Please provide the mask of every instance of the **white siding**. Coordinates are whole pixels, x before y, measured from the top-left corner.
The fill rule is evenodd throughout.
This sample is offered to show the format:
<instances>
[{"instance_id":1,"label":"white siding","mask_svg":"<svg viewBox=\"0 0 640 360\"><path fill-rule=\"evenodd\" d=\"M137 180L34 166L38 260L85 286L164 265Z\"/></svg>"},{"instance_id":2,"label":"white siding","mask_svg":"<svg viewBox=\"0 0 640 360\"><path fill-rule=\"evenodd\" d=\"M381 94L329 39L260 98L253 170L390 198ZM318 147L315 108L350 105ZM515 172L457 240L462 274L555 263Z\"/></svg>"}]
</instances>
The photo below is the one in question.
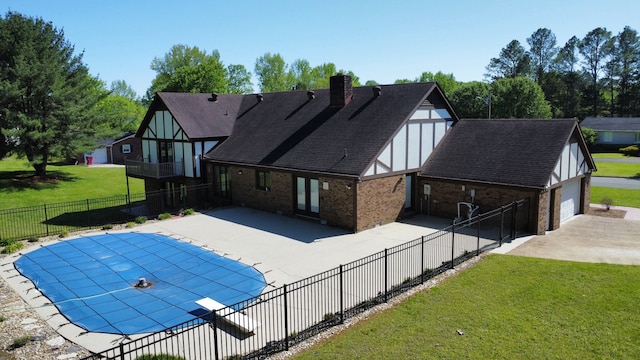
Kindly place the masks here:
<instances>
[{"instance_id":1,"label":"white siding","mask_svg":"<svg viewBox=\"0 0 640 360\"><path fill-rule=\"evenodd\" d=\"M568 179L571 177L570 166L570 147L567 143L564 148L562 153L561 176L561 180L563 181Z\"/></svg>"},{"instance_id":2,"label":"white siding","mask_svg":"<svg viewBox=\"0 0 640 360\"><path fill-rule=\"evenodd\" d=\"M433 141L433 131L434 123L423 123L421 127L422 128L422 132L421 136L422 140L421 159L421 163L424 163L431 154L433 150L434 146Z\"/></svg>"},{"instance_id":3,"label":"white siding","mask_svg":"<svg viewBox=\"0 0 640 360\"><path fill-rule=\"evenodd\" d=\"M447 130L446 123L444 122L436 122L434 128L434 134L435 144L437 145L445 134L446 130Z\"/></svg>"},{"instance_id":4,"label":"white siding","mask_svg":"<svg viewBox=\"0 0 640 360\"><path fill-rule=\"evenodd\" d=\"M398 171L405 170L406 168L407 144L407 140L406 136L407 130L405 126L403 126L394 138L392 142L392 171Z\"/></svg>"},{"instance_id":5,"label":"white siding","mask_svg":"<svg viewBox=\"0 0 640 360\"><path fill-rule=\"evenodd\" d=\"M421 166L421 156L420 147L421 149L420 139L421 135L420 130L420 123L409 123L408 128L408 141L407 168L417 168Z\"/></svg>"},{"instance_id":6,"label":"white siding","mask_svg":"<svg viewBox=\"0 0 640 360\"><path fill-rule=\"evenodd\" d=\"M197 172L200 164L196 163L194 165L194 160L197 162L200 159L194 159L192 148L191 143L184 143L184 154L183 152L184 160L185 172L185 176L190 177L199 177L199 173L194 174L194 166Z\"/></svg>"}]
</instances>

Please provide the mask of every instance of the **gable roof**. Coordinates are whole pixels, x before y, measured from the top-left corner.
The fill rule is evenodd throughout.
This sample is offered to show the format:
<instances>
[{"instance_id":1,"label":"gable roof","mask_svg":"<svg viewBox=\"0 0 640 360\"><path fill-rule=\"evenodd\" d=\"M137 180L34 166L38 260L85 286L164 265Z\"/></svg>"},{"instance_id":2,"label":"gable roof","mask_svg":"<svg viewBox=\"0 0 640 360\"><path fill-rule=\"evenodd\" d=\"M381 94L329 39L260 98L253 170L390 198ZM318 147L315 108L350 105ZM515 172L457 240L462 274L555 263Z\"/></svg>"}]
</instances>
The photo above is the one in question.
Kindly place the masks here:
<instances>
[{"instance_id":1,"label":"gable roof","mask_svg":"<svg viewBox=\"0 0 640 360\"><path fill-rule=\"evenodd\" d=\"M212 94L190 93L180 93L158 92L145 116L136 136L141 137L156 111L163 110L168 110L173 116L190 140L209 139L230 136L234 121L245 96L233 94L217 95L216 101L212 101Z\"/></svg>"},{"instance_id":2,"label":"gable roof","mask_svg":"<svg viewBox=\"0 0 640 360\"><path fill-rule=\"evenodd\" d=\"M353 87L353 98L344 107L330 106L330 89L314 91L314 99L305 91L280 92L264 94L263 101L258 102L254 95L245 97L230 137L204 157L217 162L352 176L361 176L369 165L402 125L425 100L445 107L456 122L457 117L438 86L433 82L379 86L382 95L374 96L374 86Z\"/></svg>"},{"instance_id":3,"label":"gable roof","mask_svg":"<svg viewBox=\"0 0 640 360\"><path fill-rule=\"evenodd\" d=\"M526 119L476 119L474 120L461 120L450 129L424 165L421 174L428 177L537 188L545 187L566 144L573 137L577 139L591 169L596 169L575 119L536 120Z\"/></svg>"},{"instance_id":4,"label":"gable roof","mask_svg":"<svg viewBox=\"0 0 640 360\"><path fill-rule=\"evenodd\" d=\"M582 127L590 128L594 130L607 131L640 131L640 117L630 118L608 117L597 118L599 117L586 117L580 124L581 128Z\"/></svg>"}]
</instances>

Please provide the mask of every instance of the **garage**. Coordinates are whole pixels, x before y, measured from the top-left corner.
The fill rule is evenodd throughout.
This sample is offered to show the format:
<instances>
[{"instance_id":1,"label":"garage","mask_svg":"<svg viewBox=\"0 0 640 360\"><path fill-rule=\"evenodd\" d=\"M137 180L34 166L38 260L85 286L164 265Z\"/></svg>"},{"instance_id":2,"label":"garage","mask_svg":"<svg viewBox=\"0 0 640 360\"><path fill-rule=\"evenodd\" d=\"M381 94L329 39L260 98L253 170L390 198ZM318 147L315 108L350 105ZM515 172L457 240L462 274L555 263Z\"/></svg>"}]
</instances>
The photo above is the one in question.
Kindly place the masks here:
<instances>
[{"instance_id":1,"label":"garage","mask_svg":"<svg viewBox=\"0 0 640 360\"><path fill-rule=\"evenodd\" d=\"M88 157L92 157L91 164L104 164L108 163L107 153L107 149L105 148L98 148L93 151L89 153L85 154L85 159L87 164L89 164Z\"/></svg>"},{"instance_id":2,"label":"garage","mask_svg":"<svg viewBox=\"0 0 640 360\"><path fill-rule=\"evenodd\" d=\"M569 181L563 184L562 189L561 201L560 208L560 221L561 223L569 219L575 215L579 213L580 207L580 199L581 179L577 178Z\"/></svg>"}]
</instances>

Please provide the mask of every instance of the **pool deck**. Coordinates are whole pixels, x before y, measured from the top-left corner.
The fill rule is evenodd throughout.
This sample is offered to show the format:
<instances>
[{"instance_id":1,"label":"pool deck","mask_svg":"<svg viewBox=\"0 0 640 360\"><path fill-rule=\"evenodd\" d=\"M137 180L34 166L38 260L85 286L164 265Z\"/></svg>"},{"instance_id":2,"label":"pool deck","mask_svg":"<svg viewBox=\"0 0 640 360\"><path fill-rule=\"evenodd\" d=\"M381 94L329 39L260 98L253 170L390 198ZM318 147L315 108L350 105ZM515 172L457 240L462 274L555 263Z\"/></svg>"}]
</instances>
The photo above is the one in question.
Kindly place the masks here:
<instances>
[{"instance_id":1,"label":"pool deck","mask_svg":"<svg viewBox=\"0 0 640 360\"><path fill-rule=\"evenodd\" d=\"M241 207L229 207L170 220L150 222L133 228L108 232L137 232L158 233L210 249L219 254L252 266L264 274L268 291L359 259L432 233L449 225L451 220L421 216L414 217L404 222L392 223L354 234L349 232L313 222ZM118 345L123 338L119 335L86 332L81 328L71 323L52 306L46 297L40 295L31 282L22 277L10 264L21 255L16 254L2 258L0 263L1 275L39 315L63 337L93 352L99 352ZM25 249L22 253L40 248L41 244ZM144 335L132 335L131 340ZM61 241L80 237L76 236ZM99 231L91 234L105 233Z\"/></svg>"}]
</instances>

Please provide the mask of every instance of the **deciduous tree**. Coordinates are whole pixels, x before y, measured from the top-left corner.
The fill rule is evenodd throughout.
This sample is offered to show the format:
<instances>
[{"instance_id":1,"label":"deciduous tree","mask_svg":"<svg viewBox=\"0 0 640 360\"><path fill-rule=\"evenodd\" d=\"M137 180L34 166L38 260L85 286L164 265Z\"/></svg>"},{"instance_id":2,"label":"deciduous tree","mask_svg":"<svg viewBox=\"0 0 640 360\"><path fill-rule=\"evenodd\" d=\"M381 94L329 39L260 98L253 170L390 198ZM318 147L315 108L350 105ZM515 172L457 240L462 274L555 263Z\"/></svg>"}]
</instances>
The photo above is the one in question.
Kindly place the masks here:
<instances>
[{"instance_id":1,"label":"deciduous tree","mask_svg":"<svg viewBox=\"0 0 640 360\"><path fill-rule=\"evenodd\" d=\"M551 109L549 104L545 99L544 94L539 85L529 78L520 77L514 78L504 78L496 80L492 85L492 96L493 102L492 111L494 117L505 118L523 118L542 119L551 117Z\"/></svg>"},{"instance_id":2,"label":"deciduous tree","mask_svg":"<svg viewBox=\"0 0 640 360\"><path fill-rule=\"evenodd\" d=\"M273 54L267 53L260 57L256 60L255 69L254 71L259 80L259 84L261 92L274 92L291 90L294 85L294 83L288 71L288 67L281 55L277 53Z\"/></svg>"}]
</instances>

